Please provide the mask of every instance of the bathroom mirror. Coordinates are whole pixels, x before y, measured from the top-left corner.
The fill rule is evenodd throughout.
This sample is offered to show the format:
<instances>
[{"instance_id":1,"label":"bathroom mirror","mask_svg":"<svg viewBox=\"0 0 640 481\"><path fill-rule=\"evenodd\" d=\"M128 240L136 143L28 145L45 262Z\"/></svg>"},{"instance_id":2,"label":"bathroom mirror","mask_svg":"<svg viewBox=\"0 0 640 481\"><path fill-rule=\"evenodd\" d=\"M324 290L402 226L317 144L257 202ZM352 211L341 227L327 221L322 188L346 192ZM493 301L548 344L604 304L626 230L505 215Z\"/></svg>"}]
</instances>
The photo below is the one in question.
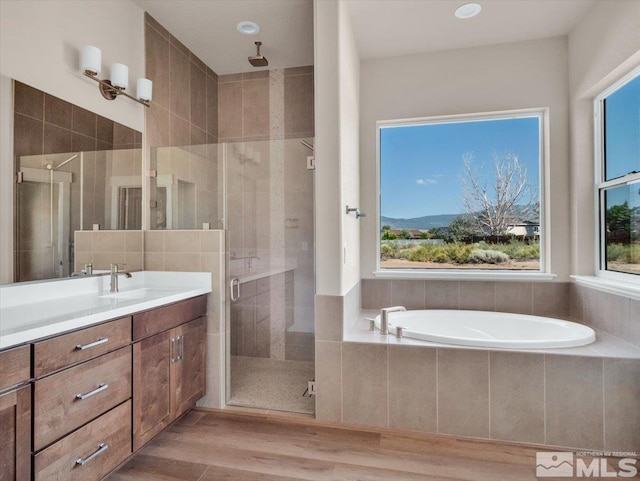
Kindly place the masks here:
<instances>
[{"instance_id":1,"label":"bathroom mirror","mask_svg":"<svg viewBox=\"0 0 640 481\"><path fill-rule=\"evenodd\" d=\"M76 271L74 240L77 231L98 230L142 230L142 133L16 81L14 85L14 156L17 183L15 189L14 214L14 281L25 281L67 277Z\"/></svg>"}]
</instances>

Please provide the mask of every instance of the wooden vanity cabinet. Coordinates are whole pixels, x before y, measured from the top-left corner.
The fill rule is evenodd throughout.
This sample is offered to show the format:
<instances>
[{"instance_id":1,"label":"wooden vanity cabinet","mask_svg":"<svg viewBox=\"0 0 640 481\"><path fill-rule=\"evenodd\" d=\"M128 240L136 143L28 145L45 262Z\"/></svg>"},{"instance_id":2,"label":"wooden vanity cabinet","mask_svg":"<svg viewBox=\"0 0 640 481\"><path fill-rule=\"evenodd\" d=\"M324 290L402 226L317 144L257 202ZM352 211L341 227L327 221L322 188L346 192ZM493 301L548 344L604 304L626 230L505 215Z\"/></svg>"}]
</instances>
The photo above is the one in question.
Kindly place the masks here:
<instances>
[{"instance_id":1,"label":"wooden vanity cabinet","mask_svg":"<svg viewBox=\"0 0 640 481\"><path fill-rule=\"evenodd\" d=\"M22 346L0 352L0 397L0 481L22 481L31 479L31 462L30 458L31 442L31 387L28 383L30 379L30 346Z\"/></svg>"},{"instance_id":2,"label":"wooden vanity cabinet","mask_svg":"<svg viewBox=\"0 0 640 481\"><path fill-rule=\"evenodd\" d=\"M180 416L195 404L206 393L206 318L202 317L176 328L176 344L180 349L180 358L178 362L173 363L173 374L175 381L175 401L174 418Z\"/></svg>"},{"instance_id":3,"label":"wooden vanity cabinet","mask_svg":"<svg viewBox=\"0 0 640 481\"><path fill-rule=\"evenodd\" d=\"M63 480L68 481L98 481L124 461L132 453L131 406L132 376L131 316L48 338L33 344L33 452L33 481Z\"/></svg>"},{"instance_id":4,"label":"wooden vanity cabinet","mask_svg":"<svg viewBox=\"0 0 640 481\"><path fill-rule=\"evenodd\" d=\"M99 481L121 463L133 452L145 444L190 408L205 394L206 338L206 296L201 296L38 341L15 348L0 351L0 481Z\"/></svg>"},{"instance_id":5,"label":"wooden vanity cabinet","mask_svg":"<svg viewBox=\"0 0 640 481\"><path fill-rule=\"evenodd\" d=\"M149 441L178 417L190 408L205 394L206 338L206 297L203 296L134 315L133 374L133 449L137 450ZM135 342L137 337L143 337L151 333L155 334ZM153 333L160 328L166 328L163 332Z\"/></svg>"}]
</instances>

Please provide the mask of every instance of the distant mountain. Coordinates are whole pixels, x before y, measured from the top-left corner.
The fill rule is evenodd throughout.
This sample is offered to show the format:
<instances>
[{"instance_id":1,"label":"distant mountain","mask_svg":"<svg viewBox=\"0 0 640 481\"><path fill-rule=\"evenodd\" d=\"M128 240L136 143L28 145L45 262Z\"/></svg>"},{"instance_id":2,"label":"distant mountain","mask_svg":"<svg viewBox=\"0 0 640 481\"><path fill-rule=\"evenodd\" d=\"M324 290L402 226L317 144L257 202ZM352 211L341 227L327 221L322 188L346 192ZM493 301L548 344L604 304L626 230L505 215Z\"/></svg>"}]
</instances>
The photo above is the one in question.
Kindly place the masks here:
<instances>
[{"instance_id":1,"label":"distant mountain","mask_svg":"<svg viewBox=\"0 0 640 481\"><path fill-rule=\"evenodd\" d=\"M433 228L444 227L448 227L453 219L462 214L442 214L440 215L435 215L404 219L393 218L381 216L381 226L389 225L391 229L412 229L427 230Z\"/></svg>"},{"instance_id":2,"label":"distant mountain","mask_svg":"<svg viewBox=\"0 0 640 481\"><path fill-rule=\"evenodd\" d=\"M444 227L448 227L454 218L460 216L466 216L469 214L443 214L439 215L435 215L404 219L381 216L381 226L389 225L391 229L410 229L427 230L433 228ZM529 221L537 222L537 215L534 214L526 216ZM515 206L514 209L516 213L521 212L525 209L521 206Z\"/></svg>"}]
</instances>

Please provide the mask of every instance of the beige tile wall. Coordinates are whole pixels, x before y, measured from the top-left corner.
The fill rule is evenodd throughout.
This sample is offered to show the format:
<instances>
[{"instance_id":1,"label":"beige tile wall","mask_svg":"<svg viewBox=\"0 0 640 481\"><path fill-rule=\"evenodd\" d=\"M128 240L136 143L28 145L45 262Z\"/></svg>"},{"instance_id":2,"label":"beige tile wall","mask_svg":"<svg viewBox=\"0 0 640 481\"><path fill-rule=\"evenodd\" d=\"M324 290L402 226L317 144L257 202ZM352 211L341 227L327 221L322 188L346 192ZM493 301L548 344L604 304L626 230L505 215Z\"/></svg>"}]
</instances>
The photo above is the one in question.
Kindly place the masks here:
<instances>
[{"instance_id":1,"label":"beige tile wall","mask_svg":"<svg viewBox=\"0 0 640 481\"><path fill-rule=\"evenodd\" d=\"M640 346L640 300L629 298L571 283L569 287L569 316L573 319L609 333L634 345Z\"/></svg>"},{"instance_id":2,"label":"beige tile wall","mask_svg":"<svg viewBox=\"0 0 640 481\"><path fill-rule=\"evenodd\" d=\"M415 431L475 437L571 448L630 452L640 447L640 387L640 360L493 351L437 348L413 345L404 346L340 342L340 318L354 320L354 299L361 297L364 308L374 308L402 303L429 308L466 309L481 305L486 309L538 314L564 318L582 316L589 303L604 302L601 313L613 313L617 321L609 322L609 328L621 319L639 319L640 303L629 299L604 296L568 284L519 282L515 283L490 282L483 286L459 282L375 280L365 279L343 298L338 296L316 296L316 377L318 392L316 399L316 417L321 420L387 427ZM469 299L476 287L488 298L480 301ZM635 323L618 323L627 332L633 332ZM587 298L593 294L598 301Z\"/></svg>"},{"instance_id":3,"label":"beige tile wall","mask_svg":"<svg viewBox=\"0 0 640 481\"><path fill-rule=\"evenodd\" d=\"M117 263L126 271L138 271L143 269L143 231L75 231L75 265L74 269L77 273L83 269L85 264L91 263L94 270L110 270L110 264Z\"/></svg>"},{"instance_id":4,"label":"beige tile wall","mask_svg":"<svg viewBox=\"0 0 640 481\"><path fill-rule=\"evenodd\" d=\"M151 212L150 229L185 229L200 228L203 223L208 223L214 228L218 227L221 220L219 196L218 131L218 75L149 15L145 13L145 39L147 76L154 80L154 97L146 117L146 139L150 149L150 166L160 176L171 176L176 186L178 181L193 184L195 195L193 209L178 210L178 204L166 207L172 210L173 225L166 226L166 215L154 207ZM158 201L160 197L157 192L158 178L151 178L150 183L150 196L152 201Z\"/></svg>"},{"instance_id":5,"label":"beige tile wall","mask_svg":"<svg viewBox=\"0 0 640 481\"><path fill-rule=\"evenodd\" d=\"M316 341L316 377L318 392L316 399L316 416L319 420L407 430L583 449L631 452L640 447L640 414L637 409L639 396L640 360L589 358L584 357L424 347L328 341Z\"/></svg>"},{"instance_id":6,"label":"beige tile wall","mask_svg":"<svg viewBox=\"0 0 640 481\"><path fill-rule=\"evenodd\" d=\"M280 70L267 70L244 73L222 75L218 76L218 102L219 138L220 142L256 141L260 140L314 137L313 78L313 66L307 66ZM274 97L270 91L274 89L282 89L282 93ZM282 99L282 105L271 105L280 95ZM283 109L281 115L274 116L273 111Z\"/></svg>"}]
</instances>

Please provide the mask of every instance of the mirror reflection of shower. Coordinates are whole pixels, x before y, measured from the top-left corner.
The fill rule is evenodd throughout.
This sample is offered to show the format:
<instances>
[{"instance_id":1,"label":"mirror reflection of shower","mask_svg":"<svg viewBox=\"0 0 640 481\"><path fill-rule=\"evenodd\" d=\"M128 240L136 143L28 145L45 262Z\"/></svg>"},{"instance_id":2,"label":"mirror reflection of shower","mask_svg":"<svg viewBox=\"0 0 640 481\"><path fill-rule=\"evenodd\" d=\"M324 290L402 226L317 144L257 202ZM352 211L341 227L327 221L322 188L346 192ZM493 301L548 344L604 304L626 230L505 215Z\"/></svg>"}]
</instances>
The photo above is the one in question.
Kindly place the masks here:
<instances>
[{"instance_id":1,"label":"mirror reflection of shower","mask_svg":"<svg viewBox=\"0 0 640 481\"><path fill-rule=\"evenodd\" d=\"M142 225L142 163L140 148L68 152L19 156L16 206L15 281L25 281L65 277L76 271L74 238L77 231L88 230L126 230L141 229ZM85 250L92 247L84 245Z\"/></svg>"},{"instance_id":2,"label":"mirror reflection of shower","mask_svg":"<svg viewBox=\"0 0 640 481\"><path fill-rule=\"evenodd\" d=\"M58 226L63 227L58 229L58 236L57 243L54 239L54 172L79 157L79 154L74 154L54 167L51 163L47 163L46 168L49 172L49 243L45 246L51 249L51 255L52 269L55 275L62 278L70 273L72 261L72 254L69 247L65 245L64 231L66 231L68 216L64 216L66 200L64 195L60 195L66 190L61 186L58 189ZM80 165L81 173L80 177L82 180L82 174L83 162L82 153L80 153ZM68 263L65 267L65 257ZM81 208L81 219L82 217L82 206Z\"/></svg>"}]
</instances>

